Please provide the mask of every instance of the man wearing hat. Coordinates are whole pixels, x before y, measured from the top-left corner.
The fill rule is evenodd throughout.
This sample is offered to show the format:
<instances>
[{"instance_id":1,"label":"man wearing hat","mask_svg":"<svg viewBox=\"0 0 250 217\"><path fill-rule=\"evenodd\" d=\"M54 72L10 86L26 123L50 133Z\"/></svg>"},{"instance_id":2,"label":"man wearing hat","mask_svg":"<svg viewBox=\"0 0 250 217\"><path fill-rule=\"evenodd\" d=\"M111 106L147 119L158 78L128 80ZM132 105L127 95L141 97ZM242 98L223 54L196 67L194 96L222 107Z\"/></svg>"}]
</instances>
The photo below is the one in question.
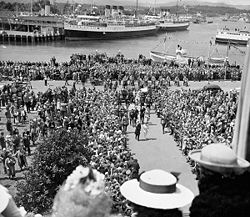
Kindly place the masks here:
<instances>
[{"instance_id":1,"label":"man wearing hat","mask_svg":"<svg viewBox=\"0 0 250 217\"><path fill-rule=\"evenodd\" d=\"M141 129L141 124L139 120L138 119L136 123L135 134L135 140L136 138L139 142L139 140Z\"/></svg>"},{"instance_id":2,"label":"man wearing hat","mask_svg":"<svg viewBox=\"0 0 250 217\"><path fill-rule=\"evenodd\" d=\"M0 160L2 161L4 170L4 173L7 174L7 170L5 165L5 161L7 157L8 152L7 152L5 148L3 148L3 151L0 156Z\"/></svg>"},{"instance_id":3,"label":"man wearing hat","mask_svg":"<svg viewBox=\"0 0 250 217\"><path fill-rule=\"evenodd\" d=\"M2 149L6 148L6 143L4 135L4 132L1 132L0 139L0 145Z\"/></svg>"},{"instance_id":4,"label":"man wearing hat","mask_svg":"<svg viewBox=\"0 0 250 217\"><path fill-rule=\"evenodd\" d=\"M192 192L187 188L177 183L178 179L172 174L162 170L156 169L142 173L138 179L133 179L126 182L121 185L120 191L123 196L132 203L134 214L133 216L140 217L165 217L169 216L174 217L182 217L182 212L177 209L189 204L193 200L194 196Z\"/></svg>"},{"instance_id":5,"label":"man wearing hat","mask_svg":"<svg viewBox=\"0 0 250 217\"><path fill-rule=\"evenodd\" d=\"M12 152L7 152L7 156L5 160L5 166L7 170L9 178L12 179L10 178L15 178L15 172L16 174L15 167L16 161L12 154L10 153Z\"/></svg>"},{"instance_id":6,"label":"man wearing hat","mask_svg":"<svg viewBox=\"0 0 250 217\"><path fill-rule=\"evenodd\" d=\"M190 153L189 156L193 161L197 162L200 167L200 174L198 186L200 194L194 199L190 208L190 217L232 217L245 217L249 215L250 211L250 187L249 183L250 177L250 173L246 172L250 166L249 162L236 156L236 155L232 149L224 144L220 143L216 143L205 146L200 150L195 150Z\"/></svg>"}]
</instances>

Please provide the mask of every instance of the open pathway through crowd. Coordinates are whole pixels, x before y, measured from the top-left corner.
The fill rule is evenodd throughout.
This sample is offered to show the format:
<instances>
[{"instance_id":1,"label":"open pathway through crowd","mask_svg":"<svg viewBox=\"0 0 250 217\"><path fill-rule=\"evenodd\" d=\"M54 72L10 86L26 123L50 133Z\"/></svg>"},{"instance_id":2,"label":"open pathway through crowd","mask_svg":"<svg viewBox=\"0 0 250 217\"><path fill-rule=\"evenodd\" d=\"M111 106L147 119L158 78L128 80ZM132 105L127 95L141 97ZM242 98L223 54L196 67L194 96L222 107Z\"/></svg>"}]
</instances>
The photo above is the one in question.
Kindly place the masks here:
<instances>
[{"instance_id":1,"label":"open pathway through crowd","mask_svg":"<svg viewBox=\"0 0 250 217\"><path fill-rule=\"evenodd\" d=\"M129 145L133 154L134 152L140 166L140 172L149 170L154 169L162 169L167 171L171 171L175 172L180 173L179 178L179 182L189 188L196 196L198 193L198 189L197 182L194 175L191 171L190 165L186 162L186 158L182 154L172 136L170 136L166 129L163 135L160 120L156 115L154 110L151 110L151 117L149 123L149 129L148 133L147 140L144 139L142 131L141 133L140 140L141 141L137 141L134 134L135 128L129 125L128 131ZM189 205L183 208L183 212L187 213L189 209Z\"/></svg>"}]
</instances>

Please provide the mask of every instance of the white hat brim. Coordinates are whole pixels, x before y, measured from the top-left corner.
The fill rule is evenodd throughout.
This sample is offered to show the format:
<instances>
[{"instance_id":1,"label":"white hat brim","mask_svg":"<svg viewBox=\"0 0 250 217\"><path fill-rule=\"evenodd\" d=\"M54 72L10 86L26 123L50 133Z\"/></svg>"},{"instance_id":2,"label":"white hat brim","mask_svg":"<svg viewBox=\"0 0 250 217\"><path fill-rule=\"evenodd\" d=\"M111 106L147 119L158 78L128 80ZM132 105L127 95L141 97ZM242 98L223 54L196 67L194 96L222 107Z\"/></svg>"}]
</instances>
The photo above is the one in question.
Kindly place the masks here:
<instances>
[{"instance_id":1,"label":"white hat brim","mask_svg":"<svg viewBox=\"0 0 250 217\"><path fill-rule=\"evenodd\" d=\"M237 158L237 163L232 165L233 164L219 164L202 160L201 157L201 150L194 150L189 153L189 157L193 160L200 164L200 165L205 167L214 171L220 172L232 170L243 170L247 169L250 165L250 163L247 161L241 158Z\"/></svg>"},{"instance_id":2,"label":"white hat brim","mask_svg":"<svg viewBox=\"0 0 250 217\"><path fill-rule=\"evenodd\" d=\"M172 193L160 194L148 192L139 187L139 182L135 179L126 182L120 187L120 191L123 196L130 201L136 204L146 207L158 209L173 209L182 207L192 202L194 195L189 189L179 184L176 185L176 192Z\"/></svg>"}]
</instances>

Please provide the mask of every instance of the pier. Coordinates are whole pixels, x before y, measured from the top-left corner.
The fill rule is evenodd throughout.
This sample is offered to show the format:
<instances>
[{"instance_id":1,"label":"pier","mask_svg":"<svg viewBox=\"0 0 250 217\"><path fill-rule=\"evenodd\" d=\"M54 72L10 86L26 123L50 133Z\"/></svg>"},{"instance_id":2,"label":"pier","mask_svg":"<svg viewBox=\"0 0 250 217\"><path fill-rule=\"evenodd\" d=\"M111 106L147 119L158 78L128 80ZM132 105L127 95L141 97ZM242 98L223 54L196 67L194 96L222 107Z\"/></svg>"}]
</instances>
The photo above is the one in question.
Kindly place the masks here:
<instances>
[{"instance_id":1,"label":"pier","mask_svg":"<svg viewBox=\"0 0 250 217\"><path fill-rule=\"evenodd\" d=\"M0 42L23 42L28 43L45 42L59 40L64 40L64 21L61 17L47 16L20 16L15 18L11 17L0 17Z\"/></svg>"},{"instance_id":2,"label":"pier","mask_svg":"<svg viewBox=\"0 0 250 217\"><path fill-rule=\"evenodd\" d=\"M0 35L0 42L32 42L30 43L39 42L43 42L59 40L63 40L64 38L64 34L56 34L58 33L53 34L49 34L35 33L29 32L17 31L3 30Z\"/></svg>"}]
</instances>

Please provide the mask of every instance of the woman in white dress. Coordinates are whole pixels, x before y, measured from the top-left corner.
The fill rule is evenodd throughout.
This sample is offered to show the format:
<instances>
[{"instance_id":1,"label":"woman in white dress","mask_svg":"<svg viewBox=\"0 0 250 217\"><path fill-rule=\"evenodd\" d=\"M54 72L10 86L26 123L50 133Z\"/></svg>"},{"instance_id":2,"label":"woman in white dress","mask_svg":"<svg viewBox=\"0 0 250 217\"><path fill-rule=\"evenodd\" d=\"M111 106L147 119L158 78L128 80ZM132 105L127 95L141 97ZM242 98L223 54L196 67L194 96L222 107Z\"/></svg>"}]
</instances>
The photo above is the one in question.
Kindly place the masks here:
<instances>
[{"instance_id":1,"label":"woman in white dress","mask_svg":"<svg viewBox=\"0 0 250 217\"><path fill-rule=\"evenodd\" d=\"M147 140L147 136L149 128L147 121L146 123L145 121L142 125L143 135L144 133L144 139Z\"/></svg>"}]
</instances>

